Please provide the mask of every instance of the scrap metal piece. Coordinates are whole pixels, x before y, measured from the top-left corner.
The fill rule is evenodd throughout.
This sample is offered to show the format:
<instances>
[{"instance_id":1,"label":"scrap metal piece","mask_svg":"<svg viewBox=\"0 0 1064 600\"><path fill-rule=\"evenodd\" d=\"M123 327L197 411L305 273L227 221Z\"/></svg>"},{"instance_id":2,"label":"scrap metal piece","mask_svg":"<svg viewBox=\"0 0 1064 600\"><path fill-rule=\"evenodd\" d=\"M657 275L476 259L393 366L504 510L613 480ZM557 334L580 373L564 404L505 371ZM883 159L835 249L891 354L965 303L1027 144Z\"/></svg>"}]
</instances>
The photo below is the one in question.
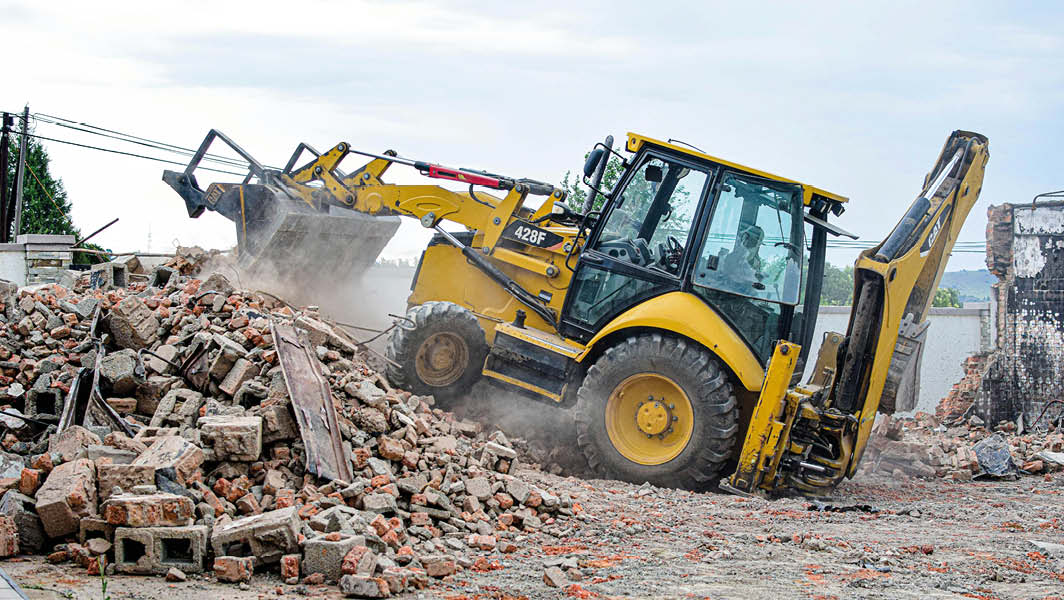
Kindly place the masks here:
<instances>
[{"instance_id":1,"label":"scrap metal piece","mask_svg":"<svg viewBox=\"0 0 1064 600\"><path fill-rule=\"evenodd\" d=\"M209 367L208 354L210 347L210 343L203 343L185 359L180 368L180 372L195 390L202 392L206 392L209 386Z\"/></svg>"},{"instance_id":2,"label":"scrap metal piece","mask_svg":"<svg viewBox=\"0 0 1064 600\"><path fill-rule=\"evenodd\" d=\"M312 473L329 480L337 479L348 482L352 480L351 465L343 450L341 437L330 387L321 370L320 363L309 341L291 325L271 322L271 331L280 363L307 455L307 469Z\"/></svg>"},{"instance_id":3,"label":"scrap metal piece","mask_svg":"<svg viewBox=\"0 0 1064 600\"><path fill-rule=\"evenodd\" d=\"M95 406L107 419L112 427L132 437L135 433L131 427L104 399L99 387L101 366L106 353L106 339L97 336L97 328L100 320L101 308L97 306L90 327L90 337L95 343L97 352L94 367L90 369L85 367L79 369L72 383L55 433L61 433L71 426L83 424L91 405Z\"/></svg>"}]
</instances>

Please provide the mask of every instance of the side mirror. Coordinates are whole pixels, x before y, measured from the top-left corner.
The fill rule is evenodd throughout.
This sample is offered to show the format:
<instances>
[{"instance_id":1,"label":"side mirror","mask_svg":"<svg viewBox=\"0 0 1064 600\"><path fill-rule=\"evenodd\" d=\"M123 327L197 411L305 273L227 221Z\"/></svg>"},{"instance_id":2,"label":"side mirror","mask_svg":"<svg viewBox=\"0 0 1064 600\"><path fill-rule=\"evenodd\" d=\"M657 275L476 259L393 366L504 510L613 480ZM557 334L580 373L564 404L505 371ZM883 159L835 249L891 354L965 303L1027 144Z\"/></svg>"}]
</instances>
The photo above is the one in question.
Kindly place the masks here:
<instances>
[{"instance_id":1,"label":"side mirror","mask_svg":"<svg viewBox=\"0 0 1064 600\"><path fill-rule=\"evenodd\" d=\"M659 183L663 181L664 176L662 167L657 165L647 165L645 172L645 177L646 181L654 183Z\"/></svg>"},{"instance_id":2,"label":"side mirror","mask_svg":"<svg viewBox=\"0 0 1064 600\"><path fill-rule=\"evenodd\" d=\"M605 150L602 148L594 148L589 154L587 158L583 169L584 177L589 178L593 175L599 164L604 158Z\"/></svg>"}]
</instances>

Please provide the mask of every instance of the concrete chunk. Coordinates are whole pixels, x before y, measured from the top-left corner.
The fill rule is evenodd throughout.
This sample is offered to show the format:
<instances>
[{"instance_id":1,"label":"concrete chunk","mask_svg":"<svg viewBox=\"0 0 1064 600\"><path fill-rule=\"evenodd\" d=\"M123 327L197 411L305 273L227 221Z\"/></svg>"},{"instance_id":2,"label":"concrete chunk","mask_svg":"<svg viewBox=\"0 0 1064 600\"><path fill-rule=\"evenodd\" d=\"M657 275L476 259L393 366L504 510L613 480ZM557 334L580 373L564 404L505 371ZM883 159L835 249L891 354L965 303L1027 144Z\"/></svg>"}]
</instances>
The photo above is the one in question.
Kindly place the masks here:
<instances>
[{"instance_id":1,"label":"concrete chunk","mask_svg":"<svg viewBox=\"0 0 1064 600\"><path fill-rule=\"evenodd\" d=\"M97 503L94 463L86 459L79 459L74 461L61 464L53 469L36 495L36 508L47 535L54 538L77 532L79 519L96 513Z\"/></svg>"},{"instance_id":2,"label":"concrete chunk","mask_svg":"<svg viewBox=\"0 0 1064 600\"><path fill-rule=\"evenodd\" d=\"M108 318L108 323L116 345L123 348L138 349L150 346L157 340L157 332L159 323L153 311L145 305L142 299L136 296L128 296L113 307Z\"/></svg>"},{"instance_id":3,"label":"concrete chunk","mask_svg":"<svg viewBox=\"0 0 1064 600\"><path fill-rule=\"evenodd\" d=\"M186 481L200 466L204 460L204 453L199 447L185 439L177 436L165 436L156 439L145 453L141 454L132 464L137 465L151 465L157 470L169 468L175 469L178 483L184 485Z\"/></svg>"},{"instance_id":4,"label":"concrete chunk","mask_svg":"<svg viewBox=\"0 0 1064 600\"><path fill-rule=\"evenodd\" d=\"M194 508L192 500L188 497L174 494L160 493L142 495L125 493L111 496L102 506L103 518L110 524L119 527L175 527L189 525L194 518Z\"/></svg>"},{"instance_id":5,"label":"concrete chunk","mask_svg":"<svg viewBox=\"0 0 1064 600\"><path fill-rule=\"evenodd\" d=\"M249 462L259 460L262 448L262 425L263 421L261 417L245 417L216 416L199 418L198 425L205 458L209 461L226 461Z\"/></svg>"},{"instance_id":6,"label":"concrete chunk","mask_svg":"<svg viewBox=\"0 0 1064 600\"><path fill-rule=\"evenodd\" d=\"M282 556L299 551L298 535L302 525L295 506L246 517L215 527L211 536L211 546L217 556L254 556L257 564L267 564L279 562Z\"/></svg>"}]
</instances>

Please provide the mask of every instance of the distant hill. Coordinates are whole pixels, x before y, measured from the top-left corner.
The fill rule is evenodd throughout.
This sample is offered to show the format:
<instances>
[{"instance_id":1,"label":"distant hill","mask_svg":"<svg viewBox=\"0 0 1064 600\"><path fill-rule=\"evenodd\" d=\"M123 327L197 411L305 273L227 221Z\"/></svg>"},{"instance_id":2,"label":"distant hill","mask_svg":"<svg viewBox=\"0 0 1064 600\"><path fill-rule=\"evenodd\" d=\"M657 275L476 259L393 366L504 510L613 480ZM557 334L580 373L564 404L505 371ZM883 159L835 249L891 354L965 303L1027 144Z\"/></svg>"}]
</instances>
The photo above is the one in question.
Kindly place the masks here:
<instances>
[{"instance_id":1,"label":"distant hill","mask_svg":"<svg viewBox=\"0 0 1064 600\"><path fill-rule=\"evenodd\" d=\"M944 273L939 287L957 289L961 302L989 301L990 297L990 285L997 282L997 278L985 269L980 270L963 270Z\"/></svg>"}]
</instances>

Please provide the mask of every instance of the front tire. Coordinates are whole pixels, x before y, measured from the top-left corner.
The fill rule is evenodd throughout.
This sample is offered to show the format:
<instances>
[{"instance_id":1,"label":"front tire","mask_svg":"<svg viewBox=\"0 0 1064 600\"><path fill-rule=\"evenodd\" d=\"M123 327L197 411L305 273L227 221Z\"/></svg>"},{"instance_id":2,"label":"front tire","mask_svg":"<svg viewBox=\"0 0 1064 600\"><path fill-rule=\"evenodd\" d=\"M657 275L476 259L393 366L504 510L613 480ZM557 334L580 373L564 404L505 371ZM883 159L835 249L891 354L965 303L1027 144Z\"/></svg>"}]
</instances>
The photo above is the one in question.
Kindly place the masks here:
<instances>
[{"instance_id":1,"label":"front tire","mask_svg":"<svg viewBox=\"0 0 1064 600\"><path fill-rule=\"evenodd\" d=\"M386 356L400 366L389 363L386 373L391 384L419 395L433 395L439 405L444 406L469 392L480 376L488 350L484 332L474 314L467 309L451 302L431 301L408 309L407 315L408 322L402 322L391 332Z\"/></svg>"},{"instance_id":2,"label":"front tire","mask_svg":"<svg viewBox=\"0 0 1064 600\"><path fill-rule=\"evenodd\" d=\"M689 341L655 333L634 336L608 349L589 370L579 390L575 409L579 444L592 470L601 476L637 483L648 481L658 486L698 490L713 487L719 479L725 463L731 458L738 435L738 409L731 382L717 358L707 350Z\"/></svg>"}]
</instances>

